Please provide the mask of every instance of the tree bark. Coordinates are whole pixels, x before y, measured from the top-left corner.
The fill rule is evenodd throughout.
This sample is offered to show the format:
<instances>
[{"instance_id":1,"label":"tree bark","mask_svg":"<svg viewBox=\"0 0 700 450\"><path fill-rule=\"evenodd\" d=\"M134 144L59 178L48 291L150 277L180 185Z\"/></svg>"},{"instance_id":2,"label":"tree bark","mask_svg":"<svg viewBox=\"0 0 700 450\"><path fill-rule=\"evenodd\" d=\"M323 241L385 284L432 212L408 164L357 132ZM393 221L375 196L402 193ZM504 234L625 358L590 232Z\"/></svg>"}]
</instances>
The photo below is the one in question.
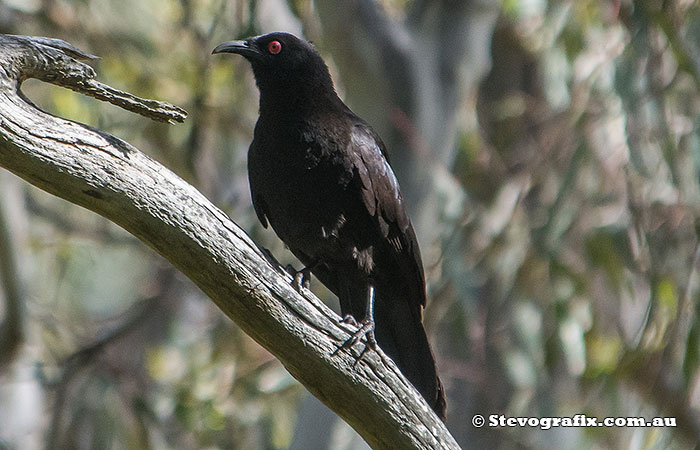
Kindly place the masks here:
<instances>
[{"instance_id":1,"label":"tree bark","mask_svg":"<svg viewBox=\"0 0 700 450\"><path fill-rule=\"evenodd\" d=\"M381 351L368 353L360 363L352 367L362 345L332 357L332 353L354 329L340 322L340 318L307 290L298 293L290 286L291 279L274 260L268 258L233 221L196 190L173 173L129 144L100 130L52 116L39 110L21 94L19 86L26 78L35 78L73 89L161 121L183 121L186 113L178 108L160 102L140 99L97 82L93 69L78 60L93 57L60 40L0 35L0 165L44 190L102 215L132 233L167 259L203 290L229 318L278 358L295 378L358 431L371 446L378 449L403 448L408 449L459 448L445 427L396 367Z\"/></svg>"}]
</instances>

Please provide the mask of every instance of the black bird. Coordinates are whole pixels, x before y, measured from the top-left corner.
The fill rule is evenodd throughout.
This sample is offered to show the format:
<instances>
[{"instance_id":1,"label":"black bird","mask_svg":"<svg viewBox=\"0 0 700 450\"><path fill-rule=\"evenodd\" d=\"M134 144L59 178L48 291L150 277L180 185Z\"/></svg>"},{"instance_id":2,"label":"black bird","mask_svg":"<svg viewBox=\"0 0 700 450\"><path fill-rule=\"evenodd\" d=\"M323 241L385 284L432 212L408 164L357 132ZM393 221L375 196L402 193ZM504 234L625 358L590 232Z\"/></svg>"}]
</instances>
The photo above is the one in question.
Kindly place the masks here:
<instances>
[{"instance_id":1,"label":"black bird","mask_svg":"<svg viewBox=\"0 0 700 450\"><path fill-rule=\"evenodd\" d=\"M216 47L212 53L237 53L250 61L260 93L259 116L248 155L249 180L253 204L258 218L265 227L269 224L305 267L295 278L297 286L308 283L310 271L339 298L342 313L349 322L361 322L361 330L339 348L348 348L365 333L370 347L376 342L388 354L441 418L445 419L446 401L431 349L422 324L422 311L426 301L424 273L416 235L405 209L397 180L389 164L384 144L372 128L348 108L336 94L327 66L311 44L290 34L277 32L240 41L226 42Z\"/></svg>"}]
</instances>

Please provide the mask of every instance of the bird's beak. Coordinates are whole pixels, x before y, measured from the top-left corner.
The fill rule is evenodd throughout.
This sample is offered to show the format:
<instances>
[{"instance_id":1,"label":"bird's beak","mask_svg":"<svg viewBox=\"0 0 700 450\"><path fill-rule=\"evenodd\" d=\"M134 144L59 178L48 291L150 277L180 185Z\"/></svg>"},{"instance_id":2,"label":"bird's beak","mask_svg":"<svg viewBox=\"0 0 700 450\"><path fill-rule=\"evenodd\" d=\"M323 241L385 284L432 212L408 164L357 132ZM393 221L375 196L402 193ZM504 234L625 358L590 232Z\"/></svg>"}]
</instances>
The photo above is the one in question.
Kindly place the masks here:
<instances>
[{"instance_id":1,"label":"bird's beak","mask_svg":"<svg viewBox=\"0 0 700 450\"><path fill-rule=\"evenodd\" d=\"M220 44L212 51L212 54L223 53L234 53L239 54L247 58L258 59L262 57L262 53L255 48L251 46L249 41L231 41Z\"/></svg>"}]
</instances>

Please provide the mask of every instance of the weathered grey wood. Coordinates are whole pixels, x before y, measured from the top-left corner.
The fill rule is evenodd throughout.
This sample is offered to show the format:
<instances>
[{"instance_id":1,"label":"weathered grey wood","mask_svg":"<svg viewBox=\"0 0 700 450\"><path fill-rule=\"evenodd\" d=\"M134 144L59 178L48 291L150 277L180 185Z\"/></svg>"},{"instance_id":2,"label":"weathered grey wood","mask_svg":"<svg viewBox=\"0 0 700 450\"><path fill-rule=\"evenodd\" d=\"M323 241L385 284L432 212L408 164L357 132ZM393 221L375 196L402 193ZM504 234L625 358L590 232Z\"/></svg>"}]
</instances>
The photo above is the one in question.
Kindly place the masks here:
<instances>
[{"instance_id":1,"label":"weathered grey wood","mask_svg":"<svg viewBox=\"0 0 700 450\"><path fill-rule=\"evenodd\" d=\"M164 103L143 100L93 81L94 70L75 59L92 57L60 40L0 35L0 165L42 189L98 213L118 224L161 254L192 280L235 322L254 339L279 358L292 375L357 430L376 449L454 449L459 447L441 422L388 358L380 352L368 352L364 360L353 368L354 358L346 352L331 356L337 345L348 337L349 327L339 323L339 317L309 292L298 293L290 286L291 278L270 261L235 223L194 188L166 168L123 141L99 130L49 115L35 108L19 91L20 82L28 78L38 78L107 100L158 120L182 120L185 112ZM362 346L358 344L352 352L357 355Z\"/></svg>"}]
</instances>

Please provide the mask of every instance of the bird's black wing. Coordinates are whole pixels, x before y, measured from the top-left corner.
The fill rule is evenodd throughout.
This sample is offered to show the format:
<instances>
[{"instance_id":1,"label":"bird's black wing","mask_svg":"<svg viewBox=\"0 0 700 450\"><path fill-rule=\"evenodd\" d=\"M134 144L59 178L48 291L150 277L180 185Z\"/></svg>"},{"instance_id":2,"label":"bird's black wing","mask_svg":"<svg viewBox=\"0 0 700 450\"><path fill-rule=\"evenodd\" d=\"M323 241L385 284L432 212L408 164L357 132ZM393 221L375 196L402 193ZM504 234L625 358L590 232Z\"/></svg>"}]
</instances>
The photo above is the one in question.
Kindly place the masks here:
<instances>
[{"instance_id":1,"label":"bird's black wing","mask_svg":"<svg viewBox=\"0 0 700 450\"><path fill-rule=\"evenodd\" d=\"M356 174L355 179L359 185L362 203L373 220L380 234L380 240L386 243L388 252L399 269L410 296L408 300L420 315L420 307L425 306L425 283L420 251L415 233L407 213L397 180L388 162L384 145L379 136L365 122L359 122L353 127L350 143L353 150L347 153L351 159L352 169Z\"/></svg>"},{"instance_id":2,"label":"bird's black wing","mask_svg":"<svg viewBox=\"0 0 700 450\"><path fill-rule=\"evenodd\" d=\"M416 236L406 211L396 178L384 154L384 143L367 124L360 122L354 126L351 138L352 151L346 153L350 156L355 183L359 184L354 191L360 192L361 202L371 217L378 233L374 246L373 256L375 267L372 274L376 289L376 299L374 307L375 335L379 346L389 355L442 419L444 420L446 405L444 390L438 376L434 357L422 324L422 309L426 303L425 281L421 257Z\"/></svg>"}]
</instances>

